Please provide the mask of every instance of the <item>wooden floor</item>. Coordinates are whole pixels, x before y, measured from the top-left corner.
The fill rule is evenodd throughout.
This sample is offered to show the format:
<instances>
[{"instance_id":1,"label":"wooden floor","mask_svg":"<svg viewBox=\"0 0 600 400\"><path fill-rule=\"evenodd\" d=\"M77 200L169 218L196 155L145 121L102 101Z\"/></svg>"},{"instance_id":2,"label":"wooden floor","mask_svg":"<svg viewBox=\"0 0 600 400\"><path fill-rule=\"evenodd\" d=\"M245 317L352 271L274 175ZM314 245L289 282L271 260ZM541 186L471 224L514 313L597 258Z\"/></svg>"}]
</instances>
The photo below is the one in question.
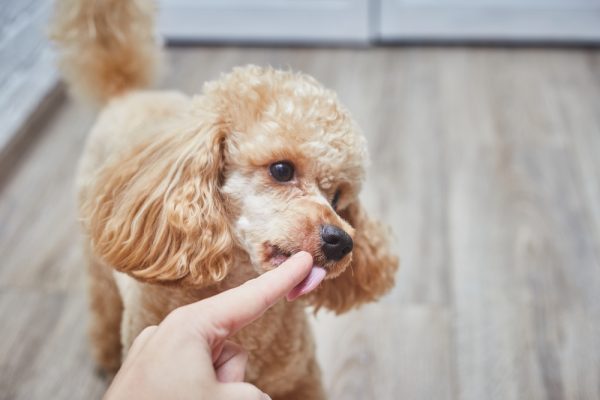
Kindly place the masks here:
<instances>
[{"instance_id":1,"label":"wooden floor","mask_svg":"<svg viewBox=\"0 0 600 400\"><path fill-rule=\"evenodd\" d=\"M308 72L336 91L352 111L368 136L373 163L363 195L367 207L390 223L396 234L395 247L403 260L394 291L379 303L340 317L319 313L315 322L320 359L331 399L476 399L600 399L600 51L576 50L424 48L328 49L245 49L212 47L172 49L173 67L165 85L196 93L204 82L237 64L254 63L290 67ZM42 127L39 138L16 167L0 193L0 399L99 399L106 386L93 370L85 337L86 309L82 257L74 211L73 172L94 112L64 100Z\"/></svg>"}]
</instances>

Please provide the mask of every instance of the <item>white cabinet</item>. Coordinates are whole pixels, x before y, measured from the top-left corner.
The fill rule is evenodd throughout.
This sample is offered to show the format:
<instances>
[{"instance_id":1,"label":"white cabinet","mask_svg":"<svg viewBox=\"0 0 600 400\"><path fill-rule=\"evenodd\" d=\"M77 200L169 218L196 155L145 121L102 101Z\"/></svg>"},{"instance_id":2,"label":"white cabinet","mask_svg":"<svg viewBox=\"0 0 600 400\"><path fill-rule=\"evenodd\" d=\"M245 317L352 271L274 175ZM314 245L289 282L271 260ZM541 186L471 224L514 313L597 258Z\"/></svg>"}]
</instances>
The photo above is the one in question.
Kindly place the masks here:
<instances>
[{"instance_id":1,"label":"white cabinet","mask_svg":"<svg viewBox=\"0 0 600 400\"><path fill-rule=\"evenodd\" d=\"M162 0L159 21L160 29L169 39L179 41L213 41L302 43L307 42L368 42L370 37L368 18L369 8L369 0Z\"/></svg>"},{"instance_id":2,"label":"white cabinet","mask_svg":"<svg viewBox=\"0 0 600 400\"><path fill-rule=\"evenodd\" d=\"M477 41L572 42L577 43L600 42L600 0L160 0L161 9L159 21L161 31L171 40L182 41L290 43L345 42L357 43L411 41Z\"/></svg>"},{"instance_id":3,"label":"white cabinet","mask_svg":"<svg viewBox=\"0 0 600 400\"><path fill-rule=\"evenodd\" d=\"M380 0L379 19L375 31L376 37L383 41L451 40L490 41L600 42L600 0Z\"/></svg>"}]
</instances>

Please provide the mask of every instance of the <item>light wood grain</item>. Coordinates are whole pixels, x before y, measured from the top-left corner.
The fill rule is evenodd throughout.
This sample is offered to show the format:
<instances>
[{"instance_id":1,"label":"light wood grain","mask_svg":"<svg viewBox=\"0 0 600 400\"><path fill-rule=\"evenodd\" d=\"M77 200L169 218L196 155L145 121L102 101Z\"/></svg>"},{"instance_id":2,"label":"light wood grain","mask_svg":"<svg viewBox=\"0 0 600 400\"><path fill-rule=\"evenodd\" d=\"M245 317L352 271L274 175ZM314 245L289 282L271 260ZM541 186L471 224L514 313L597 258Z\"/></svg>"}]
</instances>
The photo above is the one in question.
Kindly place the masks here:
<instances>
[{"instance_id":1,"label":"light wood grain","mask_svg":"<svg viewBox=\"0 0 600 400\"><path fill-rule=\"evenodd\" d=\"M312 319L325 382L332 399L578 399L600 399L600 51L570 50L456 48L289 49L215 47L171 49L173 67L164 86L197 93L203 82L238 64L257 63L304 70L337 91L364 129L372 155L372 165L362 196L370 212L388 221L395 233L394 247L403 259L395 289L378 303L339 317L322 312ZM0 399L61 399L100 398L105 382L94 373L85 338L86 311L82 259L74 210L73 170L94 113L66 100L42 129L41 137L25 155L0 193Z\"/></svg>"}]
</instances>

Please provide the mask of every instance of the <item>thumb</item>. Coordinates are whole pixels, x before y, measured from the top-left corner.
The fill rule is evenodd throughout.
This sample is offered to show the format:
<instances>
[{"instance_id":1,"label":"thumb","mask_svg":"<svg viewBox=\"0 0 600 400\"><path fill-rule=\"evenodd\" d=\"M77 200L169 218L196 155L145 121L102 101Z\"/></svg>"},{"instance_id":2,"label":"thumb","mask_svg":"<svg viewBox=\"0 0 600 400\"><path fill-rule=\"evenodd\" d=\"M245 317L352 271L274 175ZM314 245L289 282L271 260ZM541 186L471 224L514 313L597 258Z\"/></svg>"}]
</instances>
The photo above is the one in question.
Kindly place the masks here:
<instances>
[{"instance_id":1,"label":"thumb","mask_svg":"<svg viewBox=\"0 0 600 400\"><path fill-rule=\"evenodd\" d=\"M219 355L213 363L217 378L221 382L242 382L244 379L246 365L248 357L248 353L239 345L230 341L225 341Z\"/></svg>"}]
</instances>

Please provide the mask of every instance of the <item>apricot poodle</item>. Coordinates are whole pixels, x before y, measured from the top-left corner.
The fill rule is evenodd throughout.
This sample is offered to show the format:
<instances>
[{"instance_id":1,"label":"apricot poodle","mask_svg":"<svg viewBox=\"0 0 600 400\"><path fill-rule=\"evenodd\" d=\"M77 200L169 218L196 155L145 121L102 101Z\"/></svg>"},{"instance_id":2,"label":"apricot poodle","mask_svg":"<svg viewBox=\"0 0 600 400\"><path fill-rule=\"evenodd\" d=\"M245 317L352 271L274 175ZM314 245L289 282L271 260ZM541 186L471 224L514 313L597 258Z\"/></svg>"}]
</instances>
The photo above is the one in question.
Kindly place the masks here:
<instances>
[{"instance_id":1,"label":"apricot poodle","mask_svg":"<svg viewBox=\"0 0 600 400\"><path fill-rule=\"evenodd\" d=\"M378 298L392 287L398 262L388 249L388 231L367 216L358 199L367 156L365 141L349 113L339 102L335 94L305 74L251 66L241 67L204 86L202 94L191 97L175 92L142 91L154 78L161 60L160 49L153 35L154 4L148 0L59 0L53 22L52 35L58 49L62 70L73 91L104 106L87 140L78 171L77 190L89 269L92 319L91 334L96 360L107 371L115 371L136 335L147 326L159 323L171 310L238 285L279 264L296 251L305 250L312 254L315 264L311 273L320 286L301 301L281 302L232 338L249 352L246 379L277 399L325 399L305 307L325 308L341 313Z\"/></svg>"}]
</instances>

